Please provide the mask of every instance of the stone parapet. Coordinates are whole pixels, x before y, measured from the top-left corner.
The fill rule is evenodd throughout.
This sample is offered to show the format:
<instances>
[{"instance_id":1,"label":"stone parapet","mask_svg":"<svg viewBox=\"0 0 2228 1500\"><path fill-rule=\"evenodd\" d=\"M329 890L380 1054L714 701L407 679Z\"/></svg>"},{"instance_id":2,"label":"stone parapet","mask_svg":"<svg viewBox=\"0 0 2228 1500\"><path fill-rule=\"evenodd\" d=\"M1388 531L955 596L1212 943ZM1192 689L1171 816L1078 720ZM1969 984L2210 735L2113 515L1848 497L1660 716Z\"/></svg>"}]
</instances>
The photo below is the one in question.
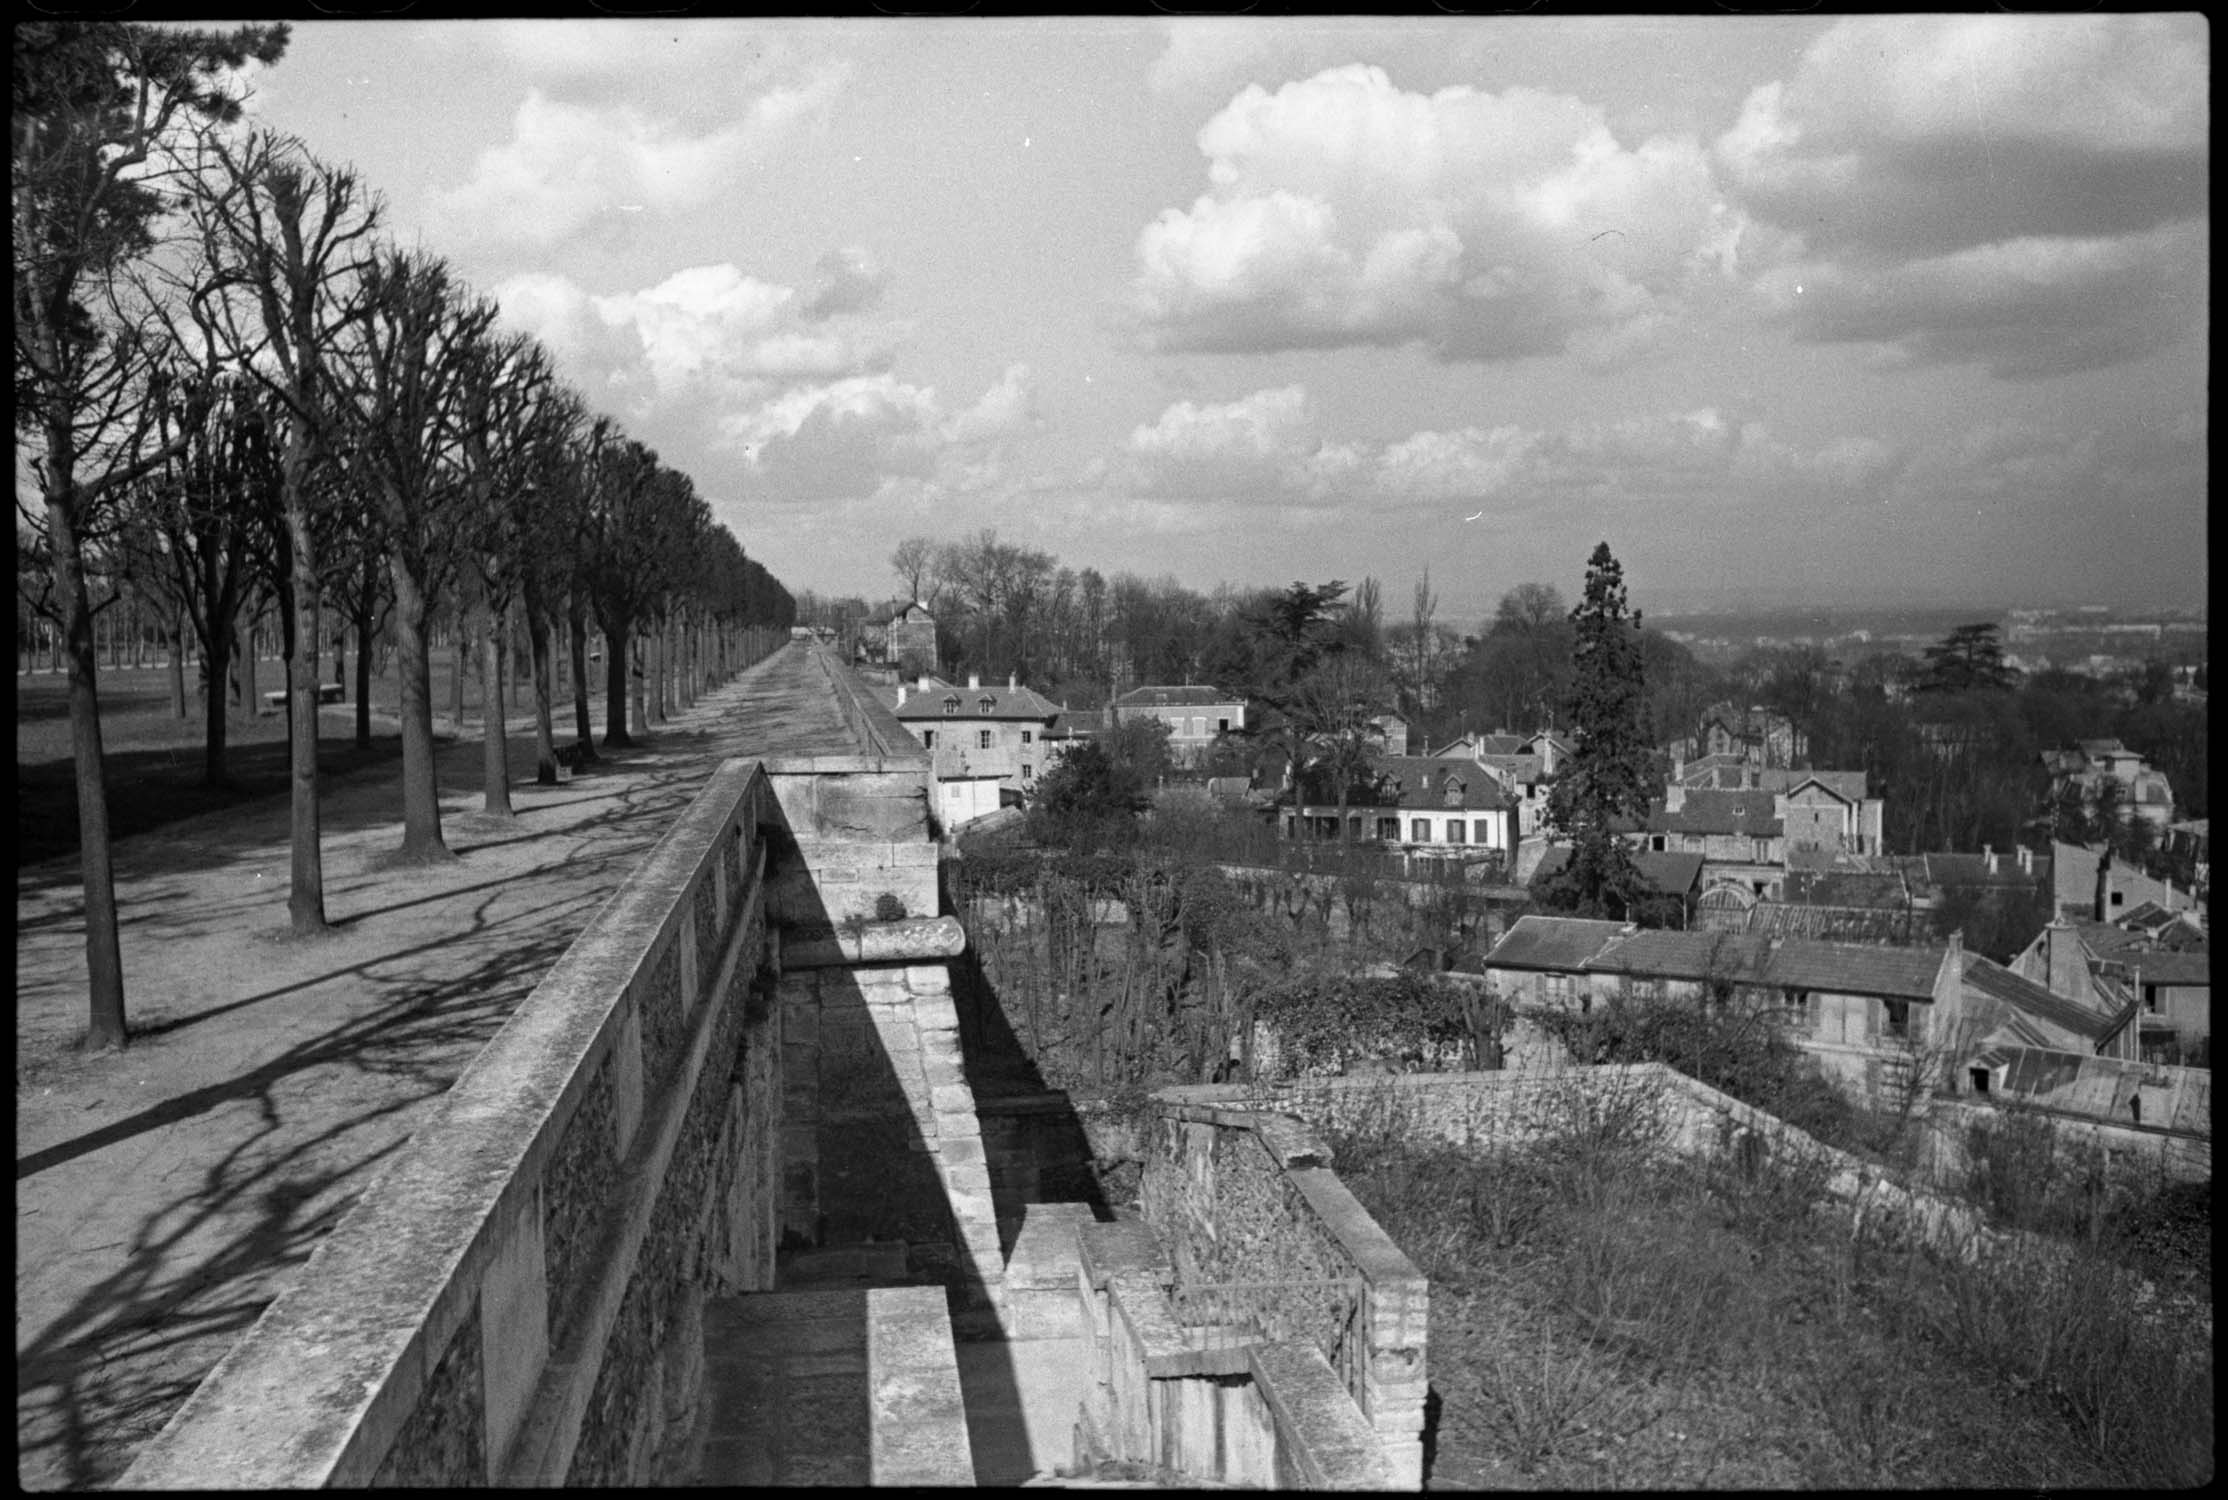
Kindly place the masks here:
<instances>
[{"instance_id":1,"label":"stone parapet","mask_svg":"<svg viewBox=\"0 0 2228 1500\"><path fill-rule=\"evenodd\" d=\"M646 1483L675 1474L684 1459L702 1379L700 1275L760 1266L769 1204L750 1201L748 1158L719 1146L780 1123L749 1111L734 1082L738 1064L753 1048L779 1048L778 1024L756 983L765 937L758 831L772 799L755 763L727 763L453 1086L442 1107L329 1235L312 1260L142 1452L121 1483L126 1488L295 1488L361 1484Z\"/></svg>"}]
</instances>

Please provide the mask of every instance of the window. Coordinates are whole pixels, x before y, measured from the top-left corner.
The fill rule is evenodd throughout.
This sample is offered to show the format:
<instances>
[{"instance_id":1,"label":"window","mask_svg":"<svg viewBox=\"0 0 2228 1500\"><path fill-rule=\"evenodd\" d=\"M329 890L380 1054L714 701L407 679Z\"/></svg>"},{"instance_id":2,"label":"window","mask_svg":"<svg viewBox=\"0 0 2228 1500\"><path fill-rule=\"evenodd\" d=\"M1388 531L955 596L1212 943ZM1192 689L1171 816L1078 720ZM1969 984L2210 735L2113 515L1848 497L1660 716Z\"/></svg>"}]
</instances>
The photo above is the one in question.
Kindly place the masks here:
<instances>
[{"instance_id":1,"label":"window","mask_svg":"<svg viewBox=\"0 0 2228 1500\"><path fill-rule=\"evenodd\" d=\"M1474 822L1473 831L1473 842L1480 845L1490 845L1493 841L1490 835L1490 820L1481 819Z\"/></svg>"},{"instance_id":2,"label":"window","mask_svg":"<svg viewBox=\"0 0 2228 1500\"><path fill-rule=\"evenodd\" d=\"M1224 733L1228 732L1231 726L1230 720L1226 717L1221 717L1217 719L1217 731Z\"/></svg>"},{"instance_id":3,"label":"window","mask_svg":"<svg viewBox=\"0 0 2228 1500\"><path fill-rule=\"evenodd\" d=\"M1358 841L1362 838L1363 817L1357 813L1348 816L1348 841Z\"/></svg>"},{"instance_id":4,"label":"window","mask_svg":"<svg viewBox=\"0 0 2228 1500\"><path fill-rule=\"evenodd\" d=\"M1430 842L1430 820L1426 818L1415 818L1411 820L1410 837L1411 841L1419 843Z\"/></svg>"},{"instance_id":5,"label":"window","mask_svg":"<svg viewBox=\"0 0 2228 1500\"><path fill-rule=\"evenodd\" d=\"M1465 840L1465 826L1463 820L1457 818L1447 820L1447 842L1451 844L1463 844Z\"/></svg>"},{"instance_id":6,"label":"window","mask_svg":"<svg viewBox=\"0 0 2228 1500\"><path fill-rule=\"evenodd\" d=\"M1204 738L1206 733L1205 726L1205 720L1203 716L1191 716L1190 721L1190 734L1194 737Z\"/></svg>"},{"instance_id":7,"label":"window","mask_svg":"<svg viewBox=\"0 0 2228 1500\"><path fill-rule=\"evenodd\" d=\"M988 729L978 730L979 748L986 750L994 747L994 731Z\"/></svg>"},{"instance_id":8,"label":"window","mask_svg":"<svg viewBox=\"0 0 2228 1500\"><path fill-rule=\"evenodd\" d=\"M1883 1002L1885 1032L1889 1035L1900 1039L1910 1036L1910 1007L1907 1001L1890 1000Z\"/></svg>"},{"instance_id":9,"label":"window","mask_svg":"<svg viewBox=\"0 0 2228 1500\"><path fill-rule=\"evenodd\" d=\"M1382 817L1377 820L1377 839L1397 842L1399 838L1399 821L1397 817Z\"/></svg>"},{"instance_id":10,"label":"window","mask_svg":"<svg viewBox=\"0 0 2228 1500\"><path fill-rule=\"evenodd\" d=\"M1628 997L1637 1000L1652 1001L1660 998L1660 984L1654 977L1634 975L1626 975L1622 986Z\"/></svg>"},{"instance_id":11,"label":"window","mask_svg":"<svg viewBox=\"0 0 2228 1500\"><path fill-rule=\"evenodd\" d=\"M1033 744L1033 731L1026 729L1020 730L1020 743L1025 746Z\"/></svg>"},{"instance_id":12,"label":"window","mask_svg":"<svg viewBox=\"0 0 2228 1500\"><path fill-rule=\"evenodd\" d=\"M1030 762L1022 762L1020 766L1020 776L1025 783L1033 778L1033 770Z\"/></svg>"},{"instance_id":13,"label":"window","mask_svg":"<svg viewBox=\"0 0 2228 1500\"><path fill-rule=\"evenodd\" d=\"M956 714L959 706L959 701L956 696L947 696L943 701L944 712L948 715Z\"/></svg>"},{"instance_id":14,"label":"window","mask_svg":"<svg viewBox=\"0 0 2228 1500\"><path fill-rule=\"evenodd\" d=\"M2154 985L2145 985L2143 991L2144 1011L2156 1014L2159 1008L2158 999L2158 987Z\"/></svg>"},{"instance_id":15,"label":"window","mask_svg":"<svg viewBox=\"0 0 2228 1500\"><path fill-rule=\"evenodd\" d=\"M1782 1019L1792 1026L1806 1028L1810 1018L1810 996L1807 990L1796 988L1783 989L1780 997Z\"/></svg>"},{"instance_id":16,"label":"window","mask_svg":"<svg viewBox=\"0 0 2228 1500\"><path fill-rule=\"evenodd\" d=\"M1654 852L1665 852L1667 840L1665 835L1658 834L1651 836L1650 847Z\"/></svg>"},{"instance_id":17,"label":"window","mask_svg":"<svg viewBox=\"0 0 2228 1500\"><path fill-rule=\"evenodd\" d=\"M935 741L935 731L923 731L922 736L923 747L933 749Z\"/></svg>"},{"instance_id":18,"label":"window","mask_svg":"<svg viewBox=\"0 0 2228 1500\"><path fill-rule=\"evenodd\" d=\"M978 705L981 712L986 715L994 710L996 702L995 696L986 695L978 700Z\"/></svg>"},{"instance_id":19,"label":"window","mask_svg":"<svg viewBox=\"0 0 2228 1500\"><path fill-rule=\"evenodd\" d=\"M1991 1089L1991 1079L1989 1069L1984 1066L1976 1066L1969 1069L1969 1075L1972 1091L1978 1094L1988 1094Z\"/></svg>"}]
</instances>

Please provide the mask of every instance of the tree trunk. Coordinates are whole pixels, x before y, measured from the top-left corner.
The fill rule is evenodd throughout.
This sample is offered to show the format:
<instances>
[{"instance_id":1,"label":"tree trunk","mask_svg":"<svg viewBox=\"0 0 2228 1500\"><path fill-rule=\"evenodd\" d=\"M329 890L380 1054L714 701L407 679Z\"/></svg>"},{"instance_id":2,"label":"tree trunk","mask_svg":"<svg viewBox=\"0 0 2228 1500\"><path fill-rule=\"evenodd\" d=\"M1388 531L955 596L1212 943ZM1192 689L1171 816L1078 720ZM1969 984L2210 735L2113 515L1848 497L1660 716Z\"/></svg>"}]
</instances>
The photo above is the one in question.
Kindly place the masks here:
<instances>
[{"instance_id":1,"label":"tree trunk","mask_svg":"<svg viewBox=\"0 0 2228 1500\"><path fill-rule=\"evenodd\" d=\"M551 635L547 615L529 603L527 621L534 692L537 761L536 778L537 785L556 785L559 781L553 731L553 697Z\"/></svg>"},{"instance_id":2,"label":"tree trunk","mask_svg":"<svg viewBox=\"0 0 2228 1500\"><path fill-rule=\"evenodd\" d=\"M468 630L467 626L468 612L460 603L456 610L452 627L453 655L452 722L455 735L461 739L464 727L466 707L465 691L470 655L467 644Z\"/></svg>"},{"instance_id":3,"label":"tree trunk","mask_svg":"<svg viewBox=\"0 0 2228 1500\"><path fill-rule=\"evenodd\" d=\"M289 476L296 499L288 508L287 522L292 548L294 618L288 676L291 691L290 758L291 851L289 908L291 931L303 936L326 928L323 900L318 752L321 608L315 547L306 505L299 497L302 475Z\"/></svg>"},{"instance_id":4,"label":"tree trunk","mask_svg":"<svg viewBox=\"0 0 2228 1500\"><path fill-rule=\"evenodd\" d=\"M366 607L357 614L354 624L357 636L355 742L358 749L368 751L372 744L371 721L371 679L374 656L373 649L373 623L370 609Z\"/></svg>"},{"instance_id":5,"label":"tree trunk","mask_svg":"<svg viewBox=\"0 0 2228 1500\"><path fill-rule=\"evenodd\" d=\"M346 633L344 629L336 629L331 645L334 657L335 673L334 686L340 689L344 700L347 686L346 661ZM320 609L321 618L324 612Z\"/></svg>"},{"instance_id":6,"label":"tree trunk","mask_svg":"<svg viewBox=\"0 0 2228 1500\"><path fill-rule=\"evenodd\" d=\"M242 668L242 704L243 722L252 723L259 711L259 702L256 667L257 663L256 616L261 612L258 607L249 614L243 635L244 645L241 658Z\"/></svg>"},{"instance_id":7,"label":"tree trunk","mask_svg":"<svg viewBox=\"0 0 2228 1500\"><path fill-rule=\"evenodd\" d=\"M648 670L645 695L645 722L654 725L666 724L667 644L670 623L661 619L653 629L645 633L644 644Z\"/></svg>"},{"instance_id":8,"label":"tree trunk","mask_svg":"<svg viewBox=\"0 0 2228 1500\"><path fill-rule=\"evenodd\" d=\"M507 771L507 733L502 685L507 620L491 600L484 609L482 683L484 812L505 817L514 816Z\"/></svg>"},{"instance_id":9,"label":"tree trunk","mask_svg":"<svg viewBox=\"0 0 2228 1500\"><path fill-rule=\"evenodd\" d=\"M449 855L442 833L432 722L429 642L426 633L427 602L420 583L399 556L390 563L395 596L394 631L400 697L399 710L403 759L404 824L403 856L429 860Z\"/></svg>"},{"instance_id":10,"label":"tree trunk","mask_svg":"<svg viewBox=\"0 0 2228 1500\"><path fill-rule=\"evenodd\" d=\"M595 756L590 707L590 690L586 644L586 623L583 615L576 610L568 614L568 629L572 700L574 708L576 747L579 753L590 759Z\"/></svg>"},{"instance_id":11,"label":"tree trunk","mask_svg":"<svg viewBox=\"0 0 2228 1500\"><path fill-rule=\"evenodd\" d=\"M123 1048L127 1034L98 703L92 608L84 577L80 542L70 501L49 499L47 505L56 586L69 644L69 701L84 893L90 1009L86 1045L90 1051ZM74 444L65 426L59 438L49 424L48 452L66 496Z\"/></svg>"},{"instance_id":12,"label":"tree trunk","mask_svg":"<svg viewBox=\"0 0 2228 1500\"><path fill-rule=\"evenodd\" d=\"M233 648L235 639L232 619L220 616L212 622L204 648L205 726L204 783L213 788L227 784L226 756L228 731L231 708L229 689L234 677Z\"/></svg>"},{"instance_id":13,"label":"tree trunk","mask_svg":"<svg viewBox=\"0 0 2228 1500\"><path fill-rule=\"evenodd\" d=\"M175 613L166 623L168 639L171 711L173 718L183 721L188 715L185 695L183 622Z\"/></svg>"},{"instance_id":14,"label":"tree trunk","mask_svg":"<svg viewBox=\"0 0 2228 1500\"><path fill-rule=\"evenodd\" d=\"M631 748L635 742L629 731L628 706L630 634L625 625L604 621L602 627L605 642L606 700L604 747Z\"/></svg>"},{"instance_id":15,"label":"tree trunk","mask_svg":"<svg viewBox=\"0 0 2228 1500\"><path fill-rule=\"evenodd\" d=\"M623 673L628 689L630 712L628 721L633 734L648 735L645 698L646 690L646 647L638 640L630 640ZM615 657L614 663L615 669L619 663Z\"/></svg>"}]
</instances>

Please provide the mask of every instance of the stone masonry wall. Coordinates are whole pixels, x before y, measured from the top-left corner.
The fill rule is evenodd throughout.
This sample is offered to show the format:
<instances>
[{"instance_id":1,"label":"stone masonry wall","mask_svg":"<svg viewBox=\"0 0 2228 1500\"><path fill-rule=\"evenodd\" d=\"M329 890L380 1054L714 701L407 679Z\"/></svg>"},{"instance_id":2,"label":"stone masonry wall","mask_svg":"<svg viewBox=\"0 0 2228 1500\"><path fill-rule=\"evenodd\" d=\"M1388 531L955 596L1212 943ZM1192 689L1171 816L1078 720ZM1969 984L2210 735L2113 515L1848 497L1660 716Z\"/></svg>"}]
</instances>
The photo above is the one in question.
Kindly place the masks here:
<instances>
[{"instance_id":1,"label":"stone masonry wall","mask_svg":"<svg viewBox=\"0 0 2228 1500\"><path fill-rule=\"evenodd\" d=\"M761 825L779 822L769 785L756 763L728 762L454 1085L441 1110L335 1229L306 1268L147 1447L122 1482L127 1487L303 1488L335 1484L637 1484L681 1480L702 1384L701 1310L706 1291L762 1289L771 1279L780 1015L760 970L768 950Z\"/></svg>"},{"instance_id":2,"label":"stone masonry wall","mask_svg":"<svg viewBox=\"0 0 2228 1500\"><path fill-rule=\"evenodd\" d=\"M1178 1303L1197 1295L1219 1322L1237 1314L1257 1322L1273 1340L1308 1342L1321 1351L1373 1428L1397 1484L1420 1487L1428 1330L1428 1284L1327 1167L1329 1152L1291 1118L1183 1104L1180 1089L1155 1095L1158 1116L1145 1147L1142 1213L1173 1259Z\"/></svg>"}]
</instances>

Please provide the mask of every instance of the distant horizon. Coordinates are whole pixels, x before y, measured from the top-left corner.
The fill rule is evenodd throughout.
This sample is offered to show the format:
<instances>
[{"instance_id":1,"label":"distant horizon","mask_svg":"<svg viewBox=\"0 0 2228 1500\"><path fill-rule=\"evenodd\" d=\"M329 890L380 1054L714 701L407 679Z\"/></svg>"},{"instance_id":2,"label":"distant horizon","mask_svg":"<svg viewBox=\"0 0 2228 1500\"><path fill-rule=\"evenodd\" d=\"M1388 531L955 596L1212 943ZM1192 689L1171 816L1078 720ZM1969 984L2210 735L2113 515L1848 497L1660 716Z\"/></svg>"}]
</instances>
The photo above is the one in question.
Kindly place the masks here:
<instances>
[{"instance_id":1,"label":"distant horizon","mask_svg":"<svg viewBox=\"0 0 2228 1500\"><path fill-rule=\"evenodd\" d=\"M1393 616L1427 563L1447 617L1478 613L1525 580L1576 592L1591 545L1609 539L1644 610L1741 599L2181 601L2203 593L2209 519L2210 29L2196 13L2074 14L740 20L297 21L284 59L253 73L249 116L361 171L398 242L424 245L552 352L562 376L694 482L746 549L794 592L889 597L889 551L904 536L998 536L1101 571L1213 585L1377 576Z\"/></svg>"}]
</instances>

